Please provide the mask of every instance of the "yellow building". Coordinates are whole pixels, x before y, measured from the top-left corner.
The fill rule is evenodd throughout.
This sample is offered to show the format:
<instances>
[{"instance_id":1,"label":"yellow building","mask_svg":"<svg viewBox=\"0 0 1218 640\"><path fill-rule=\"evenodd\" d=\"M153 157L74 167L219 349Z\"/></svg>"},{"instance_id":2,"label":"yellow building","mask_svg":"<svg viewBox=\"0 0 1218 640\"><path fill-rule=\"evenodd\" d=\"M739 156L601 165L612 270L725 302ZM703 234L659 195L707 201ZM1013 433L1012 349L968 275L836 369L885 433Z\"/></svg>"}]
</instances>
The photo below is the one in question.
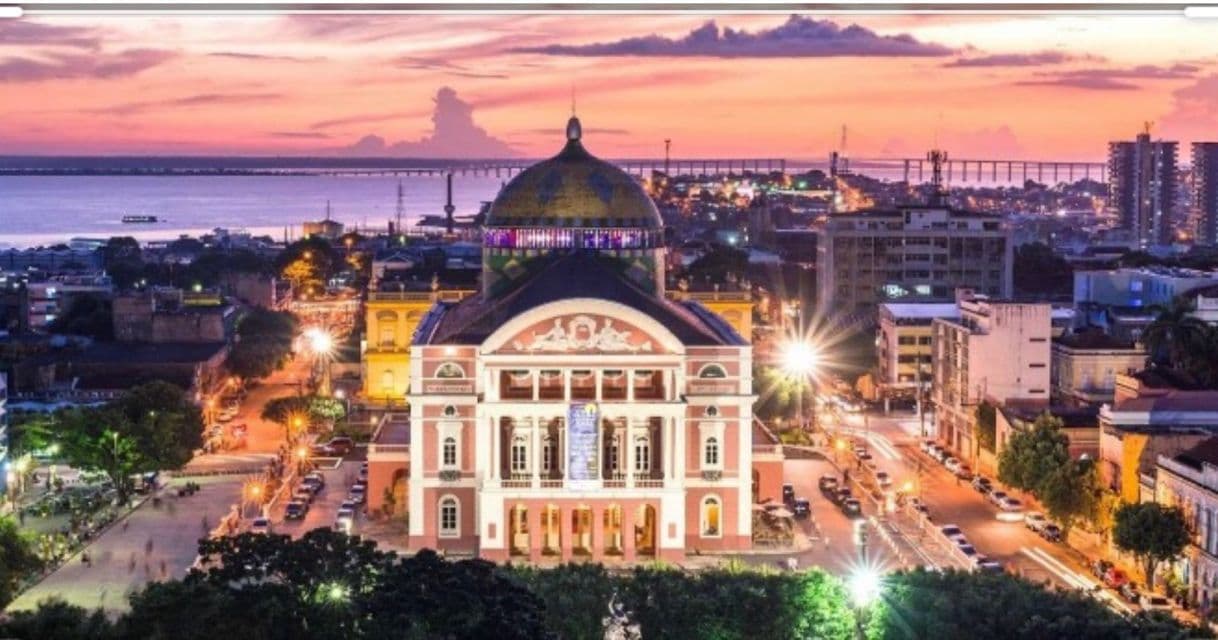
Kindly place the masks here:
<instances>
[{"instance_id":1,"label":"yellow building","mask_svg":"<svg viewBox=\"0 0 1218 640\"><path fill-rule=\"evenodd\" d=\"M457 301L474 292L461 290L441 290L433 292L371 291L366 306L366 325L365 342L362 360L363 395L370 403L390 405L403 402L409 388L410 345L419 323L436 301Z\"/></svg>"},{"instance_id":2,"label":"yellow building","mask_svg":"<svg viewBox=\"0 0 1218 640\"><path fill-rule=\"evenodd\" d=\"M742 337L748 342L752 343L753 315L753 303L750 291L742 290L738 291L686 291L668 292L668 298L679 301L690 300L695 301L724 320Z\"/></svg>"}]
</instances>

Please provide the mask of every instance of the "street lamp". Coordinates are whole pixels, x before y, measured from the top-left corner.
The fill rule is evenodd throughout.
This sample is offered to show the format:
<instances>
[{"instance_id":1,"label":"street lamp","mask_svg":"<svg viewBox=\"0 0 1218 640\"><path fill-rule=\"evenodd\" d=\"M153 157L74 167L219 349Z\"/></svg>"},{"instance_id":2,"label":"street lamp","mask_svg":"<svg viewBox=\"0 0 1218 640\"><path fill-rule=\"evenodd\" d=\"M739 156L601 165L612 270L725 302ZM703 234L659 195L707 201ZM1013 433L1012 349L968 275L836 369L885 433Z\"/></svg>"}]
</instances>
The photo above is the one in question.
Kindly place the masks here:
<instances>
[{"instance_id":1,"label":"street lamp","mask_svg":"<svg viewBox=\"0 0 1218 640\"><path fill-rule=\"evenodd\" d=\"M869 606L879 597L882 585L882 580L878 571L871 567L864 565L855 569L848 578L848 587L852 601L858 608L865 608Z\"/></svg>"},{"instance_id":2,"label":"street lamp","mask_svg":"<svg viewBox=\"0 0 1218 640\"><path fill-rule=\"evenodd\" d=\"M330 395L331 391L330 380L329 363L334 347L334 338L326 329L315 327L304 331L308 347L314 358L314 366L318 371L320 377L319 394L325 396Z\"/></svg>"},{"instance_id":3,"label":"street lamp","mask_svg":"<svg viewBox=\"0 0 1218 640\"><path fill-rule=\"evenodd\" d=\"M803 376L810 376L819 364L820 358L819 353L809 343L802 341L793 341L784 345L782 355L784 368L789 374Z\"/></svg>"},{"instance_id":4,"label":"street lamp","mask_svg":"<svg viewBox=\"0 0 1218 640\"><path fill-rule=\"evenodd\" d=\"M296 448L295 455L298 462L298 472L303 474L304 472L308 457L308 449L302 445Z\"/></svg>"}]
</instances>

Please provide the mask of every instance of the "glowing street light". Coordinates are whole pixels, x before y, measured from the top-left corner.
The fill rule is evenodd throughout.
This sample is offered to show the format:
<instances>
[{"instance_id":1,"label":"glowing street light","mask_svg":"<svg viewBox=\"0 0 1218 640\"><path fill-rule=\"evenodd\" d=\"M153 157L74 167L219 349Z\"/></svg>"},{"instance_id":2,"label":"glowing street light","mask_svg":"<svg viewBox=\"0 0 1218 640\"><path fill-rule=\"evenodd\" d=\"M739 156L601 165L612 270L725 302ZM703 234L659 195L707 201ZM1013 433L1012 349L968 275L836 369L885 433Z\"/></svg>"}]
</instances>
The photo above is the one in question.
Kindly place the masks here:
<instances>
[{"instance_id":1,"label":"glowing street light","mask_svg":"<svg viewBox=\"0 0 1218 640\"><path fill-rule=\"evenodd\" d=\"M868 566L862 566L855 569L848 578L847 584L851 598L856 607L867 608L879 597L882 586L882 580L878 571Z\"/></svg>"},{"instance_id":2,"label":"glowing street light","mask_svg":"<svg viewBox=\"0 0 1218 640\"><path fill-rule=\"evenodd\" d=\"M820 354L809 344L802 341L793 341L784 345L782 354L784 369L791 374L805 376L812 374L820 362Z\"/></svg>"},{"instance_id":3,"label":"glowing street light","mask_svg":"<svg viewBox=\"0 0 1218 640\"><path fill-rule=\"evenodd\" d=\"M329 364L334 348L334 338L327 330L316 327L305 330L304 336L307 340L307 345L314 357L314 366L320 369L320 376L319 393L324 396L331 394Z\"/></svg>"}]
</instances>

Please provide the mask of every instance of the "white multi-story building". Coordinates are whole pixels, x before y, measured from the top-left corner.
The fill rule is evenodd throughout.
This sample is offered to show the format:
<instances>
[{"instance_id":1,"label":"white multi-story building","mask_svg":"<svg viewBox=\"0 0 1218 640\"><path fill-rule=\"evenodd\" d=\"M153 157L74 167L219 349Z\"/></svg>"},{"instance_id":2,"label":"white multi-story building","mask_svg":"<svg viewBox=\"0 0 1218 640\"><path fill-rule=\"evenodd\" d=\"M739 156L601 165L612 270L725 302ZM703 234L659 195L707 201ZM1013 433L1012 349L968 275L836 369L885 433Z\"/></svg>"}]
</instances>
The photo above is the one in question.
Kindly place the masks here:
<instances>
[{"instance_id":1,"label":"white multi-story building","mask_svg":"<svg viewBox=\"0 0 1218 640\"><path fill-rule=\"evenodd\" d=\"M1050 386L1050 342L1052 329L1049 304L996 301L962 290L958 295L959 319L940 318L934 319L934 381L932 394L939 436L958 452L975 452L974 429L976 406L983 401L999 404L1015 402L1025 405L1048 405Z\"/></svg>"}]
</instances>

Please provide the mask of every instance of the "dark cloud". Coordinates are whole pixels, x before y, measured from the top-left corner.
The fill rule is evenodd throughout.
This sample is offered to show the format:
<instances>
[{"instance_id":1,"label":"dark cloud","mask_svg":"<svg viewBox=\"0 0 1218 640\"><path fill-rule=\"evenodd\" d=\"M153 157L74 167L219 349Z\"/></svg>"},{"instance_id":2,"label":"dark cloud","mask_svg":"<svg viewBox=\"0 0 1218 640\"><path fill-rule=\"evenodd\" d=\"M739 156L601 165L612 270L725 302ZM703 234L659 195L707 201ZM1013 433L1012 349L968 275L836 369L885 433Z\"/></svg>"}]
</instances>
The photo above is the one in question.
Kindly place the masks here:
<instances>
[{"instance_id":1,"label":"dark cloud","mask_svg":"<svg viewBox=\"0 0 1218 640\"><path fill-rule=\"evenodd\" d=\"M726 58L779 58L861 56L873 57L944 56L956 53L952 48L932 43L923 43L907 34L881 35L855 24L842 28L835 22L792 15L783 25L753 32L720 27L711 20L678 40L658 35L628 38L613 42L582 45L555 45L515 49L520 52L576 56L696 56Z\"/></svg>"},{"instance_id":2,"label":"dark cloud","mask_svg":"<svg viewBox=\"0 0 1218 640\"><path fill-rule=\"evenodd\" d=\"M314 62L323 59L316 57L304 57L280 55L272 55L233 51L221 51L206 54L210 57L215 57L228 58L240 60L278 61L299 62Z\"/></svg>"},{"instance_id":3,"label":"dark cloud","mask_svg":"<svg viewBox=\"0 0 1218 640\"><path fill-rule=\"evenodd\" d=\"M1101 69L1088 69L1037 73L1035 78L1018 82L1019 85L1036 86L1059 86L1095 90L1132 90L1140 88L1133 80L1185 79L1195 77L1200 70L1197 65L1179 63L1169 66L1141 65L1129 68Z\"/></svg>"},{"instance_id":4,"label":"dark cloud","mask_svg":"<svg viewBox=\"0 0 1218 640\"><path fill-rule=\"evenodd\" d=\"M114 115L126 115L145 112L152 110L215 105L220 104L239 104L263 102L280 99L284 95L277 93L209 93L205 94L197 94L172 99L131 102L114 105L91 110L93 112Z\"/></svg>"},{"instance_id":5,"label":"dark cloud","mask_svg":"<svg viewBox=\"0 0 1218 640\"><path fill-rule=\"evenodd\" d=\"M2 20L0 24L0 45L29 45L62 46L90 49L96 49L100 44L100 39L92 28L49 25L27 20Z\"/></svg>"},{"instance_id":6,"label":"dark cloud","mask_svg":"<svg viewBox=\"0 0 1218 640\"><path fill-rule=\"evenodd\" d=\"M277 138L292 139L328 139L332 136L321 132L309 132L287 131L268 132L269 136Z\"/></svg>"},{"instance_id":7,"label":"dark cloud","mask_svg":"<svg viewBox=\"0 0 1218 640\"><path fill-rule=\"evenodd\" d=\"M509 78L506 74L476 71L464 66L440 59L414 56L402 56L393 61L396 66L406 69L439 71L448 75L470 78L503 79Z\"/></svg>"},{"instance_id":8,"label":"dark cloud","mask_svg":"<svg viewBox=\"0 0 1218 640\"><path fill-rule=\"evenodd\" d=\"M1050 65L1067 63L1081 60L1098 61L1102 59L1092 56L1077 56L1058 51L1039 51L1041 52L1021 53L995 54L969 58L959 58L942 66L947 67L1016 67Z\"/></svg>"},{"instance_id":9,"label":"dark cloud","mask_svg":"<svg viewBox=\"0 0 1218 640\"><path fill-rule=\"evenodd\" d=\"M404 115L400 112L387 112L389 113L370 114L366 114L330 119L316 122L310 125L310 129L325 129L344 126L352 124L362 124L387 121L401 118Z\"/></svg>"},{"instance_id":10,"label":"dark cloud","mask_svg":"<svg viewBox=\"0 0 1218 640\"><path fill-rule=\"evenodd\" d=\"M109 78L131 76L175 58L178 54L172 51L153 49L132 49L110 54L52 54L36 57L10 57L0 62L0 82L33 82L52 79Z\"/></svg>"},{"instance_id":11,"label":"dark cloud","mask_svg":"<svg viewBox=\"0 0 1218 640\"><path fill-rule=\"evenodd\" d=\"M433 128L431 134L415 141L405 141L389 144L380 136L368 135L341 152L347 155L372 156L384 155L435 158L468 157L512 157L519 154L504 141L489 134L473 121L473 106L458 97L456 91L448 87L442 87L436 94L432 118Z\"/></svg>"}]
</instances>

